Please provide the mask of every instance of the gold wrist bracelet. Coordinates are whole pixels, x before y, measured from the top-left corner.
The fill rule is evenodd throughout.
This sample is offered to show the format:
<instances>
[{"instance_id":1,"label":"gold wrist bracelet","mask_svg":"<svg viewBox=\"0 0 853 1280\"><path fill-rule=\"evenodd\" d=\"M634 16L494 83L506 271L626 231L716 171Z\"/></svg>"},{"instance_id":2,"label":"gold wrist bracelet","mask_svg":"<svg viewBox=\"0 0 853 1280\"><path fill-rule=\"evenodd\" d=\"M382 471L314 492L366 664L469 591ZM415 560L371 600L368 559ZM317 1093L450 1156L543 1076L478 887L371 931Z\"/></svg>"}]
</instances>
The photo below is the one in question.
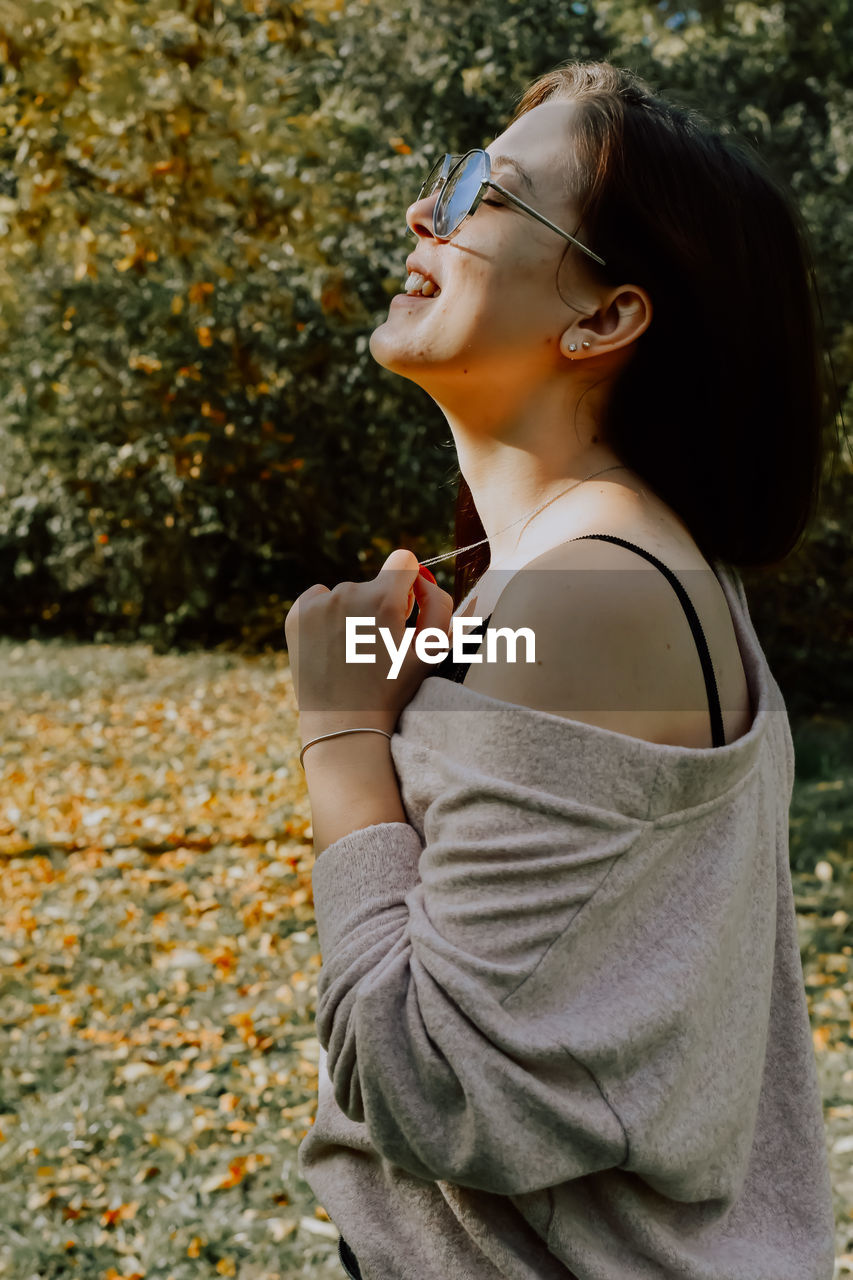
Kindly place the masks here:
<instances>
[{"instance_id":1,"label":"gold wrist bracelet","mask_svg":"<svg viewBox=\"0 0 853 1280\"><path fill-rule=\"evenodd\" d=\"M362 732L371 732L381 734L390 740L392 735L380 729L364 727L360 727L341 730L319 736L304 744L299 754L299 762L304 770L303 758L305 751L316 742L327 739L348 734Z\"/></svg>"}]
</instances>

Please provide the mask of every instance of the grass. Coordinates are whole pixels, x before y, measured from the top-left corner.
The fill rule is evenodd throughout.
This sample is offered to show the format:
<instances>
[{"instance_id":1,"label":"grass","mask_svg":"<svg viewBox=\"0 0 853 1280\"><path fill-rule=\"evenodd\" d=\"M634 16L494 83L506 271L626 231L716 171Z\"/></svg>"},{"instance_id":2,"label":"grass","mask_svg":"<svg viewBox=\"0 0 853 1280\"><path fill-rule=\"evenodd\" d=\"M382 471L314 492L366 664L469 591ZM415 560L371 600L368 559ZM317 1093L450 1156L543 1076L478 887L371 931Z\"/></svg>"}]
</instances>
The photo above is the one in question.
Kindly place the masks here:
<instances>
[{"instance_id":1,"label":"grass","mask_svg":"<svg viewBox=\"0 0 853 1280\"><path fill-rule=\"evenodd\" d=\"M341 1279L336 1230L296 1170L296 1148L315 1115L318 1050L313 1024L319 957L311 896L310 812L296 755L296 717L285 656L239 657L222 653L154 656L148 647L0 642L0 903L4 922L0 944L0 1276L15 1280L198 1280L230 1275L242 1280ZM798 771L791 811L791 852L806 986L823 1097L837 1212L837 1276L853 1275L853 1050L851 1046L851 977L853 734L844 724L812 719L793 726Z\"/></svg>"}]
</instances>

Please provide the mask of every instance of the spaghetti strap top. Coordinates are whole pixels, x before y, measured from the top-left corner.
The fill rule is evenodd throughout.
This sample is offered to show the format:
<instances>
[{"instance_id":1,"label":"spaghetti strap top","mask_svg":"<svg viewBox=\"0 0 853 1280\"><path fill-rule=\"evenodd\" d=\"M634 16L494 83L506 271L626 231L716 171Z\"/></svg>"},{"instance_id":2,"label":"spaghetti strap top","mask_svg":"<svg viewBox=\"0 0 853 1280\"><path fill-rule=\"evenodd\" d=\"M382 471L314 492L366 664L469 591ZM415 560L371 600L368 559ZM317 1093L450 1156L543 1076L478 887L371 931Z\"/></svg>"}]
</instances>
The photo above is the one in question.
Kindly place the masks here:
<instances>
[{"instance_id":1,"label":"spaghetti strap top","mask_svg":"<svg viewBox=\"0 0 853 1280\"><path fill-rule=\"evenodd\" d=\"M626 547L636 552L655 565L664 575L673 587L686 615L698 651L708 698L713 748L726 745L721 710L713 668L707 643L696 611L686 591L674 573L661 561L651 553L628 541L613 535L589 534L569 540L600 539ZM450 652L432 674L463 684L470 665L470 659L455 663L452 659ZM490 613L479 626L468 631L469 637L484 633L492 616Z\"/></svg>"}]
</instances>

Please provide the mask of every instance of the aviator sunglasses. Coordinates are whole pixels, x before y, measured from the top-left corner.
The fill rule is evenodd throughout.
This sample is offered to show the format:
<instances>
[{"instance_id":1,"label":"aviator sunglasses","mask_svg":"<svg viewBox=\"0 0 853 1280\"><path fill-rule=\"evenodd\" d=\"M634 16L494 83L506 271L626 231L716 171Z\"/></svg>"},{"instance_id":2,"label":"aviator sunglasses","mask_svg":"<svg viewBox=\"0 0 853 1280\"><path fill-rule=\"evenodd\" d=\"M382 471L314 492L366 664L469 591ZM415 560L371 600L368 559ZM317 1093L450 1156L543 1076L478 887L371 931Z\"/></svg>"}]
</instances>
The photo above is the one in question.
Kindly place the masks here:
<instances>
[{"instance_id":1,"label":"aviator sunglasses","mask_svg":"<svg viewBox=\"0 0 853 1280\"><path fill-rule=\"evenodd\" d=\"M503 187L491 179L491 158L484 149L474 149L461 156L446 154L434 163L416 199L420 200L439 190L439 196L433 208L433 233L436 239L449 239L466 218L475 212L489 188L499 192L503 199L559 234L602 266L606 265L604 260L569 233L560 228Z\"/></svg>"}]
</instances>

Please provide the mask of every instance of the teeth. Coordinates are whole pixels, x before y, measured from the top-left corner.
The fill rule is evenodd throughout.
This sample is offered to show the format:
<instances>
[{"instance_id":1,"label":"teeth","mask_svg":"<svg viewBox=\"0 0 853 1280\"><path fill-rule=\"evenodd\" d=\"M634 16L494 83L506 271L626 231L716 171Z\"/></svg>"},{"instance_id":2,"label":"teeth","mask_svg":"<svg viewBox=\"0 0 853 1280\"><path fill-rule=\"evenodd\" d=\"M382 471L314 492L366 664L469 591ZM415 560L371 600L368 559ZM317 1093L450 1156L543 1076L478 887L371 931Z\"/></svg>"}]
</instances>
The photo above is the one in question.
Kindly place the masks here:
<instances>
[{"instance_id":1,"label":"teeth","mask_svg":"<svg viewBox=\"0 0 853 1280\"><path fill-rule=\"evenodd\" d=\"M440 288L434 281L430 280L421 273L413 270L408 276L405 283L405 292L408 294L421 294L426 297L436 296L440 292Z\"/></svg>"}]
</instances>

